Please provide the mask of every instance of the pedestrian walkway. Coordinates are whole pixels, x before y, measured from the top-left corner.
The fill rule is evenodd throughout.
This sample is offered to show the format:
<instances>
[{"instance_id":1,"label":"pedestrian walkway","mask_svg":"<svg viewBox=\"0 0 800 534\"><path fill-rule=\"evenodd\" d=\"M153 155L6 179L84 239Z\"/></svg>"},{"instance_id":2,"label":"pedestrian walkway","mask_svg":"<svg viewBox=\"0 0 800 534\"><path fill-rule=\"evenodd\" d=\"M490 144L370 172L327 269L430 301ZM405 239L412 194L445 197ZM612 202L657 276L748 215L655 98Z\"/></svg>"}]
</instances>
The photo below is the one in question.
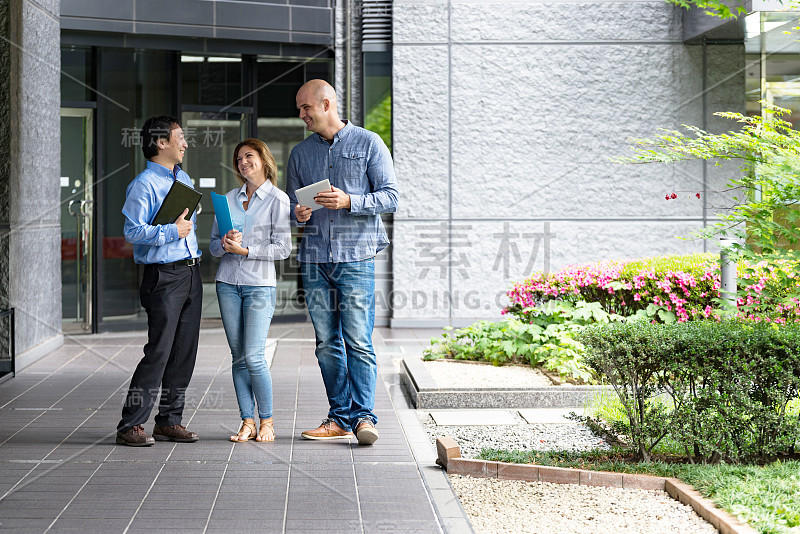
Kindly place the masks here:
<instances>
[{"instance_id":1,"label":"pedestrian walkway","mask_svg":"<svg viewBox=\"0 0 800 534\"><path fill-rule=\"evenodd\" d=\"M202 330L197 364L187 397L184 425L202 437L198 443L182 444L158 441L153 447L134 448L115 445L115 431L126 389L147 337L144 333L69 337L64 346L0 385L0 529L18 532L314 532L467 532L471 530L444 474L434 465L435 453L401 391L395 358L410 344L412 350L428 343L424 332L375 329L380 375L375 403L380 439L374 446L359 446L355 439L323 442L301 439L300 432L317 427L329 409L314 353L313 330L310 324L273 325L270 331L276 441L272 443L231 443L227 438L237 430L240 420L230 372L230 355L222 329ZM145 428L152 432L152 417Z\"/></svg>"}]
</instances>

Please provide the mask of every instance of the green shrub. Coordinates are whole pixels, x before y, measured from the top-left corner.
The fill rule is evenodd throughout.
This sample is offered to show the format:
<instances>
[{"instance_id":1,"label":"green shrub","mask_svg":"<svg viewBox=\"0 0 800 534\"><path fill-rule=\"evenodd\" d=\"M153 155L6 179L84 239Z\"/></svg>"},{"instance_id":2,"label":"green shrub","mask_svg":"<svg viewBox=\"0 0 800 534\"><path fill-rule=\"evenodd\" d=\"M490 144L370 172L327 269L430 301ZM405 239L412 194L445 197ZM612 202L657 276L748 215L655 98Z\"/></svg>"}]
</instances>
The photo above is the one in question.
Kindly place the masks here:
<instances>
[{"instance_id":1,"label":"green shrub","mask_svg":"<svg viewBox=\"0 0 800 534\"><path fill-rule=\"evenodd\" d=\"M551 302L524 322L514 318L500 322L482 321L457 330L448 329L440 338L431 341L431 347L424 351L424 359L448 358L489 362L495 365L510 363L528 363L534 367L541 366L564 377L585 381L591 381L591 373L582 363L583 345L574 338L586 325L621 320L619 316L606 313L597 303L585 303Z\"/></svg>"},{"instance_id":2,"label":"green shrub","mask_svg":"<svg viewBox=\"0 0 800 534\"><path fill-rule=\"evenodd\" d=\"M588 348L584 360L587 366L612 384L624 408L628 420L629 436L643 460L648 461L656 445L667 435L682 445L690 461L742 461L767 458L794 451L800 432L798 417L786 411L790 403L800 397L800 326L732 321L699 321L666 325L635 321L585 329L577 339Z\"/></svg>"}]
</instances>

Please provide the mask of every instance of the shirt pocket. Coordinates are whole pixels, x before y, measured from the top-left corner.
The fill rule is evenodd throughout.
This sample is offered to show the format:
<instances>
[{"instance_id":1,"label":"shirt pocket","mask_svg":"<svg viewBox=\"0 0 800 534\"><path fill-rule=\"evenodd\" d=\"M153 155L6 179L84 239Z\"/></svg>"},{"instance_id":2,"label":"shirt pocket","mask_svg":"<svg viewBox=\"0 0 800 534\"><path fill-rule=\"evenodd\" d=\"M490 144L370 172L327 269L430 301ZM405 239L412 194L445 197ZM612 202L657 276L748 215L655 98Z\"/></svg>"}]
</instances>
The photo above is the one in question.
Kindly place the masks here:
<instances>
[{"instance_id":1,"label":"shirt pocket","mask_svg":"<svg viewBox=\"0 0 800 534\"><path fill-rule=\"evenodd\" d=\"M366 192L368 181L366 180L367 156L365 151L356 151L343 152L340 159L341 171L340 175L343 179L345 187L343 189L348 193L358 194Z\"/></svg>"}]
</instances>

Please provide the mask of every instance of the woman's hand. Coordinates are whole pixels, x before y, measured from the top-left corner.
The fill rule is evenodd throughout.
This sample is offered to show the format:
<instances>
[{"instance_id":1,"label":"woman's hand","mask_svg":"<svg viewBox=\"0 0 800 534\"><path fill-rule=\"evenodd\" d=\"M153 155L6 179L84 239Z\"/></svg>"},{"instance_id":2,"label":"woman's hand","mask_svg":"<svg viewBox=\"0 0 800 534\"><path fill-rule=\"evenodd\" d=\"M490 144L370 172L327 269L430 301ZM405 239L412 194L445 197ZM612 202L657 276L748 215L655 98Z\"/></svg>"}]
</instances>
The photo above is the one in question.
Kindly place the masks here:
<instances>
[{"instance_id":1,"label":"woman's hand","mask_svg":"<svg viewBox=\"0 0 800 534\"><path fill-rule=\"evenodd\" d=\"M248 255L249 249L241 247L242 239L242 233L234 229L221 238L222 249L226 252L246 256Z\"/></svg>"}]
</instances>

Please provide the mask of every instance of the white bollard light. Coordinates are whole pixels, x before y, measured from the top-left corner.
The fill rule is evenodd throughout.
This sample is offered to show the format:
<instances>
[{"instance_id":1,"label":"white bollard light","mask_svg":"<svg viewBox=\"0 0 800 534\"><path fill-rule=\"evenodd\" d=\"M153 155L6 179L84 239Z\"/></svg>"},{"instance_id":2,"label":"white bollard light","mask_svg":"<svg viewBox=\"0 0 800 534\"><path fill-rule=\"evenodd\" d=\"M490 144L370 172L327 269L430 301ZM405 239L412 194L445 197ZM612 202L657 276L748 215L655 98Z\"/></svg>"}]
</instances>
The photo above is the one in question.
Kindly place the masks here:
<instances>
[{"instance_id":1,"label":"white bollard light","mask_svg":"<svg viewBox=\"0 0 800 534\"><path fill-rule=\"evenodd\" d=\"M737 290L737 263L731 258L730 247L735 244L735 240L722 238L720 242L721 287L720 290L722 300L725 302L725 308L730 311L735 310Z\"/></svg>"}]
</instances>

